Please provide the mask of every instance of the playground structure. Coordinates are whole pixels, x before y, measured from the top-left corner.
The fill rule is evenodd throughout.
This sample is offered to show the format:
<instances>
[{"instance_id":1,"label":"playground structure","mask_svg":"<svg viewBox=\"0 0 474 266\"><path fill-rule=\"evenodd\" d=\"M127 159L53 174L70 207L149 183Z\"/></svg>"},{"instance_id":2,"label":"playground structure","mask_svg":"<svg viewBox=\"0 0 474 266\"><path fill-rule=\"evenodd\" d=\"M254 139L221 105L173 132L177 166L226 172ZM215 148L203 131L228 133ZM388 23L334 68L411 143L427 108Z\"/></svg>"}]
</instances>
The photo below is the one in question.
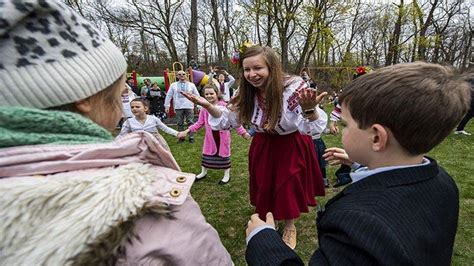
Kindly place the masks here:
<instances>
[{"instance_id":1,"label":"playground structure","mask_svg":"<svg viewBox=\"0 0 474 266\"><path fill-rule=\"evenodd\" d=\"M149 79L153 83L157 83L159 88L167 92L171 84L177 80L177 72L182 70L186 72L186 80L187 80L195 84L196 87L204 86L210 82L210 77L204 72L199 70L195 70L191 68L185 69L180 62L174 62L171 70L165 69L163 76L141 76L134 70L130 73L127 74L127 76L131 76L134 82L134 85L140 88L142 87L145 79ZM171 103L169 115L170 117L174 116L173 104ZM213 79L212 82L217 83L217 80Z\"/></svg>"}]
</instances>

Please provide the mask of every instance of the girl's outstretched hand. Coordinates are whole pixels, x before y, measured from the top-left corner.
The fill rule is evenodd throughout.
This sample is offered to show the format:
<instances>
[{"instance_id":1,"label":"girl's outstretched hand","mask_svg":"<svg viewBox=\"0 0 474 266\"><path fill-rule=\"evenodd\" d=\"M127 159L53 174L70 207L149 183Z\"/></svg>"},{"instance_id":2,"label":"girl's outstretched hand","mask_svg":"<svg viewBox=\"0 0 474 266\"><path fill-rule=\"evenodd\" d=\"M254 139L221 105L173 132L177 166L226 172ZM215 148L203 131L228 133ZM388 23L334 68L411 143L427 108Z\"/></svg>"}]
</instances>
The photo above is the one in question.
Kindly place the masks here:
<instances>
[{"instance_id":1,"label":"girl's outstretched hand","mask_svg":"<svg viewBox=\"0 0 474 266\"><path fill-rule=\"evenodd\" d=\"M345 151L344 149L333 147L326 149L324 154L322 155L325 160L328 161L330 165L344 164L345 165L350 166L354 163L353 162Z\"/></svg>"},{"instance_id":2,"label":"girl's outstretched hand","mask_svg":"<svg viewBox=\"0 0 474 266\"><path fill-rule=\"evenodd\" d=\"M316 105L320 103L323 98L327 95L327 92L323 92L319 94L318 94L316 89L308 88L303 88L299 93L299 104L303 110L315 109Z\"/></svg>"},{"instance_id":3,"label":"girl's outstretched hand","mask_svg":"<svg viewBox=\"0 0 474 266\"><path fill-rule=\"evenodd\" d=\"M185 92L180 92L182 95L195 104L200 105L204 107L207 107L210 103L204 98L200 96L197 96L191 93Z\"/></svg>"}]
</instances>

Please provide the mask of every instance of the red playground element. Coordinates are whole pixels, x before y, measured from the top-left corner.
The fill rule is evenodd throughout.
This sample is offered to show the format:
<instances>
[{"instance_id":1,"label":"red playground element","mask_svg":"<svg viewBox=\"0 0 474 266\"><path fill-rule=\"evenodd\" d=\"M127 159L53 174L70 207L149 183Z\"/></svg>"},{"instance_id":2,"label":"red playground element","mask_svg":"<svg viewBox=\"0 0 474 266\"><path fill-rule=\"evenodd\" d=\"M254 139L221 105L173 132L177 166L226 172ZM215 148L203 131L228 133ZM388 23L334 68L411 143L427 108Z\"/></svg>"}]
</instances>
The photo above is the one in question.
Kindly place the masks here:
<instances>
[{"instance_id":1,"label":"red playground element","mask_svg":"<svg viewBox=\"0 0 474 266\"><path fill-rule=\"evenodd\" d=\"M176 81L176 74L174 70L171 74L170 72L167 67L167 69L165 69L164 74L165 90L167 93L172 82L174 82L175 79ZM167 115L169 116L167 117L173 117L175 114L173 106L173 100L171 100L169 111ZM170 82L170 78L173 77L173 81Z\"/></svg>"}]
</instances>

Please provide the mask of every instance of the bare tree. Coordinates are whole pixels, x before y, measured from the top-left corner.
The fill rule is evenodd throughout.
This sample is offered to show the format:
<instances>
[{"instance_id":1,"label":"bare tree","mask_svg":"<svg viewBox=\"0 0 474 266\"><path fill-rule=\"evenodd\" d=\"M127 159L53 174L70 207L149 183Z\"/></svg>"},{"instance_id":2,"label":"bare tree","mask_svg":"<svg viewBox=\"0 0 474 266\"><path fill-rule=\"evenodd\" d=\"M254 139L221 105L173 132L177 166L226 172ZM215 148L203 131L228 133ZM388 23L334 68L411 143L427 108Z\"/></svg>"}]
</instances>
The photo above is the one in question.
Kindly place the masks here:
<instances>
[{"instance_id":1,"label":"bare tree","mask_svg":"<svg viewBox=\"0 0 474 266\"><path fill-rule=\"evenodd\" d=\"M297 69L309 65L353 66L357 64L386 65L409 61L420 60L452 64L466 69L473 60L473 30L470 4L462 0L415 0L410 3L400 0L396 4L381 2L330 0L250 0L246 1L220 0L189 1L179 0L76 0L61 0L79 12L93 23L121 48L130 64L140 64L139 68L144 72L155 72L170 65L174 61L181 61L186 57L189 61L191 57L203 59L206 65L213 63L226 64L231 51L247 39L262 45L272 46L281 54L282 62L287 70L292 66Z\"/></svg>"},{"instance_id":2,"label":"bare tree","mask_svg":"<svg viewBox=\"0 0 474 266\"><path fill-rule=\"evenodd\" d=\"M428 39L427 41L426 35L428 28L432 25L434 12L439 2L439 0L432 0L431 2L430 0L431 7L429 11L428 15L425 21L423 21L423 16L421 11L417 12L418 16L418 19L421 27L419 33L419 42L417 54L417 59L422 60L426 59L426 52L428 44ZM418 1L414 0L413 2L415 5Z\"/></svg>"},{"instance_id":3,"label":"bare tree","mask_svg":"<svg viewBox=\"0 0 474 266\"><path fill-rule=\"evenodd\" d=\"M357 2L356 0L354 14L352 17L350 35L349 39L348 39L344 55L344 61L350 60L352 59L348 57L351 53L353 42L354 37L355 37L357 32L358 32L357 28L360 24L358 22L359 15L361 3L361 1L359 0Z\"/></svg>"},{"instance_id":4,"label":"bare tree","mask_svg":"<svg viewBox=\"0 0 474 266\"><path fill-rule=\"evenodd\" d=\"M400 4L395 6L397 6L397 17L391 37L389 43L387 56L385 64L387 66L392 64L396 64L398 62L399 50L399 42L401 33L402 21L405 11L404 0L400 0Z\"/></svg>"},{"instance_id":5,"label":"bare tree","mask_svg":"<svg viewBox=\"0 0 474 266\"><path fill-rule=\"evenodd\" d=\"M220 65L223 61L223 37L221 33L220 23L219 19L218 10L218 5L217 0L211 0L212 14L213 30L215 43L217 48L217 59Z\"/></svg>"},{"instance_id":6,"label":"bare tree","mask_svg":"<svg viewBox=\"0 0 474 266\"><path fill-rule=\"evenodd\" d=\"M303 1L301 0L272 0L272 15L275 19L276 24L279 38L280 42L281 54L281 59L284 70L288 67L288 45L289 41L292 37L295 32L295 14L297 14L299 8Z\"/></svg>"},{"instance_id":7,"label":"bare tree","mask_svg":"<svg viewBox=\"0 0 474 266\"><path fill-rule=\"evenodd\" d=\"M198 25L197 21L198 19L197 4L197 0L191 0L191 21L190 26L188 30L188 34L189 40L187 48L187 61L189 62L191 58L198 60Z\"/></svg>"}]
</instances>

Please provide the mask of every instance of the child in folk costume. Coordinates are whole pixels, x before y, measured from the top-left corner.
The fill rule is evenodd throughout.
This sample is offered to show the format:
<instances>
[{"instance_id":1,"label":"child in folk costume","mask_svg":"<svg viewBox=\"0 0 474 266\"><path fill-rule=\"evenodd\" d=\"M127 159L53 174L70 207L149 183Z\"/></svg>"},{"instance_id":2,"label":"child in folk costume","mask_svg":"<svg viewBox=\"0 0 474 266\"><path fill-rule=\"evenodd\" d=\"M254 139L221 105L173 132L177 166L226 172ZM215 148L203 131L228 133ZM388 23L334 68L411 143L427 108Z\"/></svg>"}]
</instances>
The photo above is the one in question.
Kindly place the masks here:
<instances>
[{"instance_id":1,"label":"child in folk costume","mask_svg":"<svg viewBox=\"0 0 474 266\"><path fill-rule=\"evenodd\" d=\"M230 92L231 90L230 89L235 82L235 78L226 71L224 69L224 72L218 75L218 80L220 87L220 89L219 87L222 97L223 101L228 102L230 101L231 97ZM227 75L228 79L227 83L225 80Z\"/></svg>"},{"instance_id":2,"label":"child in folk costume","mask_svg":"<svg viewBox=\"0 0 474 266\"><path fill-rule=\"evenodd\" d=\"M179 138L177 131L167 126L157 117L152 115L148 115L149 106L148 101L140 98L137 98L132 100L130 104L132 113L133 113L134 117L128 119L123 123L121 131L118 137L125 135L131 132L141 131L145 131L150 133L154 135L163 146L169 150L166 140L162 137L158 130L161 130L166 133Z\"/></svg>"},{"instance_id":3,"label":"child in folk costume","mask_svg":"<svg viewBox=\"0 0 474 266\"><path fill-rule=\"evenodd\" d=\"M326 149L326 147L325 143L322 138L322 136L323 132L315 134L312 135L312 139L317 156L319 167L320 170L324 181L324 185L327 189L329 186L329 181L327 177L327 173L326 168L327 163L326 162L322 155L323 155ZM328 118L326 113L319 106L315 107L323 112L319 112L321 117L319 118L326 120L326 122Z\"/></svg>"},{"instance_id":4,"label":"child in folk costume","mask_svg":"<svg viewBox=\"0 0 474 266\"><path fill-rule=\"evenodd\" d=\"M322 156L326 149L325 143L322 138L322 133L313 134L312 139L317 156L319 167L324 181L324 185L327 189L329 186L329 181L327 177L326 168L327 164L325 160ZM303 80L307 83L308 87L312 88L317 89L316 83L310 78L305 67L300 74ZM322 110L317 112L321 115L320 119L323 119L327 121L327 115L318 104L316 108Z\"/></svg>"},{"instance_id":5,"label":"child in folk costume","mask_svg":"<svg viewBox=\"0 0 474 266\"><path fill-rule=\"evenodd\" d=\"M212 129L208 122L209 113L205 108L200 111L199 117L197 122L184 131L185 133L192 132L196 132L204 126L206 131L203 145L202 166L202 172L196 176L196 181L206 177L208 169L225 169L224 176L219 182L220 185L224 185L228 183L230 179L230 168L231 164L230 159L231 135L229 130L212 130ZM204 86L204 95L207 100L210 103L217 106L223 106L227 105L223 101L219 90L214 86L209 84ZM236 130L238 134L247 139L252 138L241 125Z\"/></svg>"},{"instance_id":6,"label":"child in folk costume","mask_svg":"<svg viewBox=\"0 0 474 266\"><path fill-rule=\"evenodd\" d=\"M133 117L132 111L131 110L130 103L133 99L137 98L137 95L132 91L131 87L127 84L125 84L125 87L123 91L122 92L121 99L122 97L122 119L126 120L127 119Z\"/></svg>"},{"instance_id":7,"label":"child in folk costume","mask_svg":"<svg viewBox=\"0 0 474 266\"><path fill-rule=\"evenodd\" d=\"M154 82L151 87L147 94L147 101L148 99L150 105L150 109L149 113L158 117L163 120L165 112L164 107L164 100L166 96L165 92L164 92L159 88L158 83Z\"/></svg>"},{"instance_id":8,"label":"child in folk costume","mask_svg":"<svg viewBox=\"0 0 474 266\"><path fill-rule=\"evenodd\" d=\"M296 231L295 222L301 213L309 211L308 206L315 206L317 203L314 197L325 195L323 180L318 165L317 157L312 142L311 135L321 133L326 126L327 121L321 118L321 110L315 108L326 93L317 94L316 90L310 89L300 77L287 75L283 72L281 63L275 51L269 47L251 46L242 51L239 61L241 71L240 88L238 94L227 107L213 105L201 97L195 96L189 93L181 93L191 100L209 111L209 123L213 129L227 129L240 126L241 123L254 126L257 132L253 138L249 152L249 177L250 203L256 207L256 211L260 217L264 218L268 211L274 213L276 220L284 221L283 240L289 247L296 248Z\"/></svg>"}]
</instances>

